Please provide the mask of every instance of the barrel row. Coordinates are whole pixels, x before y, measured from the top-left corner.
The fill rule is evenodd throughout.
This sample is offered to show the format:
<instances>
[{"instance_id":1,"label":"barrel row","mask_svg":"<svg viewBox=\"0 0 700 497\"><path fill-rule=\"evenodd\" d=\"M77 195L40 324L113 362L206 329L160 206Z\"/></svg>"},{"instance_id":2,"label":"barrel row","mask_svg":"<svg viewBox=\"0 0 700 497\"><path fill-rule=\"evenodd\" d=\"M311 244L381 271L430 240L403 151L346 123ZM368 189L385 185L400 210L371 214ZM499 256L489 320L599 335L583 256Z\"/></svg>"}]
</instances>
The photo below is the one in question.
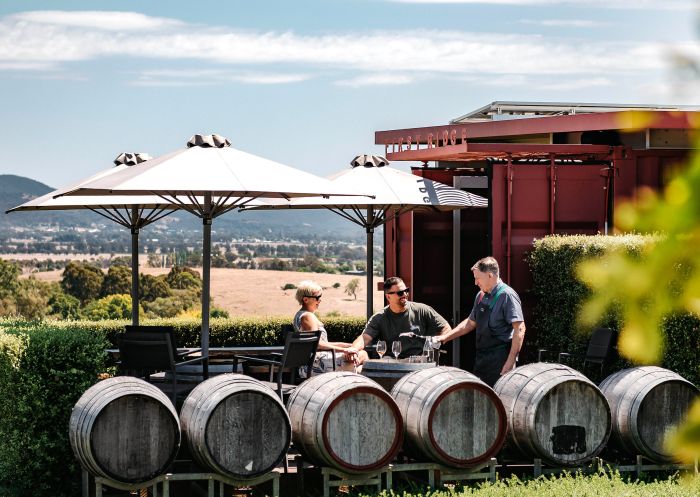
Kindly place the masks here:
<instances>
[{"instance_id":1,"label":"barrel row","mask_svg":"<svg viewBox=\"0 0 700 497\"><path fill-rule=\"evenodd\" d=\"M75 406L70 421L70 441L77 458L91 473L125 483L140 483L165 472L179 450L181 430L193 457L202 465L234 478L251 478L273 469L285 455L291 438L302 453L312 461L351 473L369 472L390 463L402 446L408 455L459 468L478 467L499 452L505 441L506 451L530 457L538 457L553 465L576 465L598 455L612 434L613 443L630 453L641 453L661 462L669 459L662 446L664 429L677 425L699 391L691 384L671 371L653 367L626 369L606 379L599 389L580 373L564 365L539 363L523 366L503 376L492 390L475 376L458 368L438 367L418 370L399 379L389 393L369 378L346 372L327 373L307 380L291 395L286 408L271 390L258 381L242 375L221 375L199 384L185 400L179 419L168 398L152 385L132 377L108 378L88 389Z\"/></svg>"}]
</instances>

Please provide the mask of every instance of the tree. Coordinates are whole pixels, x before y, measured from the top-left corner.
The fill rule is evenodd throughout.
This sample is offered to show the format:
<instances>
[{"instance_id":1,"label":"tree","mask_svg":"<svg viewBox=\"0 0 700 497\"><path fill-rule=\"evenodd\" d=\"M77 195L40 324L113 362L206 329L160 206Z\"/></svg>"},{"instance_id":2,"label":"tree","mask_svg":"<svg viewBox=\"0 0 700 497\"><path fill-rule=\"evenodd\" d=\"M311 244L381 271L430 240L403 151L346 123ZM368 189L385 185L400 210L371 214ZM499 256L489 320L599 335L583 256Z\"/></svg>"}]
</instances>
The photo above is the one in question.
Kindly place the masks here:
<instances>
[{"instance_id":1,"label":"tree","mask_svg":"<svg viewBox=\"0 0 700 497\"><path fill-rule=\"evenodd\" d=\"M344 289L344 291L347 295L352 296L356 300L358 292L360 288L360 279L356 278L352 278L347 284Z\"/></svg>"},{"instance_id":2,"label":"tree","mask_svg":"<svg viewBox=\"0 0 700 497\"><path fill-rule=\"evenodd\" d=\"M132 275L130 267L123 265L111 265L103 281L100 294L104 297L105 296L119 294L130 294L131 290L131 283Z\"/></svg>"},{"instance_id":3,"label":"tree","mask_svg":"<svg viewBox=\"0 0 700 497\"><path fill-rule=\"evenodd\" d=\"M49 310L49 314L65 319L76 320L80 318L80 301L76 298L72 296L61 292L55 294L50 297L48 302Z\"/></svg>"},{"instance_id":4,"label":"tree","mask_svg":"<svg viewBox=\"0 0 700 497\"><path fill-rule=\"evenodd\" d=\"M166 280L166 276L154 276L146 274L141 274L140 279L140 288L139 293L142 300L147 301L155 301L157 298L168 297L172 295L171 289Z\"/></svg>"},{"instance_id":5,"label":"tree","mask_svg":"<svg viewBox=\"0 0 700 497\"><path fill-rule=\"evenodd\" d=\"M80 301L82 305L95 298L99 295L104 277L102 270L90 264L74 261L70 261L64 270L61 282L61 286L64 292L75 297Z\"/></svg>"},{"instance_id":6,"label":"tree","mask_svg":"<svg viewBox=\"0 0 700 497\"><path fill-rule=\"evenodd\" d=\"M20 280L15 299L17 313L27 319L35 320L43 318L51 311L48 302L52 294L57 293L52 284L38 280L32 275L28 279Z\"/></svg>"},{"instance_id":7,"label":"tree","mask_svg":"<svg viewBox=\"0 0 700 497\"><path fill-rule=\"evenodd\" d=\"M18 278L21 272L21 271L18 265L12 262L6 261L4 259L0 259L0 299L11 297L15 294L19 283Z\"/></svg>"},{"instance_id":8,"label":"tree","mask_svg":"<svg viewBox=\"0 0 700 497\"><path fill-rule=\"evenodd\" d=\"M173 289L200 289L202 284L200 274L195 270L185 266L178 266L176 265L171 268L166 278L168 285Z\"/></svg>"}]
</instances>

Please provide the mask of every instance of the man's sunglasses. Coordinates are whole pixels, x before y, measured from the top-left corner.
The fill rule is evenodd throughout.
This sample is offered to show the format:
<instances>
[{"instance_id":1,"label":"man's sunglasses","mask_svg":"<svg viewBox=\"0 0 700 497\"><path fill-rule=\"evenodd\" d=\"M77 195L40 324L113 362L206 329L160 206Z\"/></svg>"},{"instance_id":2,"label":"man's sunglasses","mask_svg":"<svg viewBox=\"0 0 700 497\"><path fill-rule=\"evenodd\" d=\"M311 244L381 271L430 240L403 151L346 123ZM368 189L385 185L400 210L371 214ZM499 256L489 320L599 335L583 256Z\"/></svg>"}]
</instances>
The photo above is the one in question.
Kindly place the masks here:
<instances>
[{"instance_id":1,"label":"man's sunglasses","mask_svg":"<svg viewBox=\"0 0 700 497\"><path fill-rule=\"evenodd\" d=\"M400 297L405 296L403 295L408 295L410 291L410 288L406 288L406 289L393 292L386 292L387 295L390 295L395 294Z\"/></svg>"},{"instance_id":2,"label":"man's sunglasses","mask_svg":"<svg viewBox=\"0 0 700 497\"><path fill-rule=\"evenodd\" d=\"M316 299L317 301L321 299L322 297L322 295L308 295L304 297Z\"/></svg>"}]
</instances>

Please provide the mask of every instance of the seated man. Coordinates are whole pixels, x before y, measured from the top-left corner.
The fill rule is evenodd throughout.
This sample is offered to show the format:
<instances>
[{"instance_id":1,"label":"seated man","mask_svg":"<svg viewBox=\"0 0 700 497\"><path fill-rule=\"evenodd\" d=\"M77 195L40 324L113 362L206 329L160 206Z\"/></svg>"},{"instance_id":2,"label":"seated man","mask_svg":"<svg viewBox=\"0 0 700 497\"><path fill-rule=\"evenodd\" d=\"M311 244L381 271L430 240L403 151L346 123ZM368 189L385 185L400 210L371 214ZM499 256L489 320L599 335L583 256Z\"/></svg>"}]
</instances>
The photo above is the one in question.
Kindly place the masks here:
<instances>
[{"instance_id":1,"label":"seated man","mask_svg":"<svg viewBox=\"0 0 700 497\"><path fill-rule=\"evenodd\" d=\"M384 290L388 305L370 318L362 334L354 340L351 347L345 350L346 355L360 365L369 358L364 348L374 341L383 339L387 344L387 354L391 353L392 342L397 340L401 342L402 348L399 358L405 358L414 355L422 355L424 339L412 335L432 336L451 331L450 325L434 309L427 305L409 301L408 296L409 290L402 279L397 277L390 277L384 283Z\"/></svg>"}]
</instances>

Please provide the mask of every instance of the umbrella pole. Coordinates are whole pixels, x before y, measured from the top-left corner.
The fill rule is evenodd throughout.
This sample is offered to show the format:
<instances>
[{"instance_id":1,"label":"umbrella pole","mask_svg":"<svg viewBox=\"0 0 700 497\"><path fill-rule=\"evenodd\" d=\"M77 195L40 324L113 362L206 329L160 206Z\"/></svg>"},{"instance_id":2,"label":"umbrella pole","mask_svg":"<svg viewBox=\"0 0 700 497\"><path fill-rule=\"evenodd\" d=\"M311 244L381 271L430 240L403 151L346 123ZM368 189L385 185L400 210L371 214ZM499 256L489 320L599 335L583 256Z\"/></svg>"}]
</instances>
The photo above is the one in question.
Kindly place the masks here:
<instances>
[{"instance_id":1,"label":"umbrella pole","mask_svg":"<svg viewBox=\"0 0 700 497\"><path fill-rule=\"evenodd\" d=\"M373 226L374 220L374 211L372 207L367 207L367 222L366 226L367 240L366 280L367 290L367 321L373 316L373 238L374 230Z\"/></svg>"},{"instance_id":2,"label":"umbrella pole","mask_svg":"<svg viewBox=\"0 0 700 497\"><path fill-rule=\"evenodd\" d=\"M203 378L208 379L209 324L210 308L210 264L211 242L211 227L212 223L211 210L211 194L205 194L204 199L203 234L203 243L202 278L203 282L202 287L202 318L201 341L201 348L203 372Z\"/></svg>"},{"instance_id":3,"label":"umbrella pole","mask_svg":"<svg viewBox=\"0 0 700 497\"><path fill-rule=\"evenodd\" d=\"M139 326L139 269L138 264L139 230L137 226L138 218L138 209L134 206L131 211L131 244L132 252L131 256L132 276L131 294L132 314L132 326Z\"/></svg>"}]
</instances>

